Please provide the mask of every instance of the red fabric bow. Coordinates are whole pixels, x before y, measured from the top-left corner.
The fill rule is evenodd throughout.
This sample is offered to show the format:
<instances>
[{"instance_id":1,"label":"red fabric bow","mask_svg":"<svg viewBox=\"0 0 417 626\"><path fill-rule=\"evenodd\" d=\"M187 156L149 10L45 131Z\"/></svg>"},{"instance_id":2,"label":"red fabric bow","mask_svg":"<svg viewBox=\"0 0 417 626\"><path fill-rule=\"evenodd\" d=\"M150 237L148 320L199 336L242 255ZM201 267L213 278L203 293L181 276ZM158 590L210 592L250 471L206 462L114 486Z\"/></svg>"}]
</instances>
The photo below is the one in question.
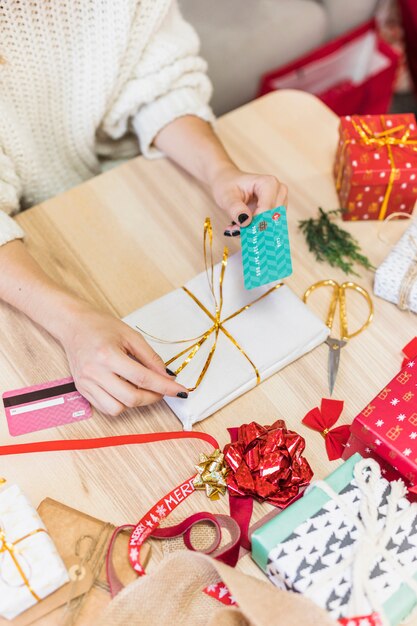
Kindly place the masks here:
<instances>
[{"instance_id":1,"label":"red fabric bow","mask_svg":"<svg viewBox=\"0 0 417 626\"><path fill-rule=\"evenodd\" d=\"M341 415L344 405L343 401L328 399L322 399L320 409L317 407L308 412L302 421L302 423L321 433L325 440L326 449L329 460L335 460L341 458L345 447L350 435L350 426L344 425L331 429Z\"/></svg>"}]
</instances>

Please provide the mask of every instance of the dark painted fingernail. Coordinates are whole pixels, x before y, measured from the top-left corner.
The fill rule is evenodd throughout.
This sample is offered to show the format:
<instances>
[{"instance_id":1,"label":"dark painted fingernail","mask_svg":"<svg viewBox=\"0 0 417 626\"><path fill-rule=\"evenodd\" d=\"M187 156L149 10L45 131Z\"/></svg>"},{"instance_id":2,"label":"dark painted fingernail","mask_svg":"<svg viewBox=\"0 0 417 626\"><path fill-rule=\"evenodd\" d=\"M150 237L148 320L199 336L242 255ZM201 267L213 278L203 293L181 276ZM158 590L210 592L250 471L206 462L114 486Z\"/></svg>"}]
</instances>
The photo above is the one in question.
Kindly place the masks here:
<instances>
[{"instance_id":1,"label":"dark painted fingernail","mask_svg":"<svg viewBox=\"0 0 417 626\"><path fill-rule=\"evenodd\" d=\"M230 236L232 236L230 232L226 230L225 232L224 230L224 236L232 237Z\"/></svg>"},{"instance_id":2,"label":"dark painted fingernail","mask_svg":"<svg viewBox=\"0 0 417 626\"><path fill-rule=\"evenodd\" d=\"M242 224L249 218L248 214L243 213L239 215L238 218L239 223Z\"/></svg>"},{"instance_id":3,"label":"dark painted fingernail","mask_svg":"<svg viewBox=\"0 0 417 626\"><path fill-rule=\"evenodd\" d=\"M236 222L234 221L231 222L232 225L236 225Z\"/></svg>"},{"instance_id":4,"label":"dark painted fingernail","mask_svg":"<svg viewBox=\"0 0 417 626\"><path fill-rule=\"evenodd\" d=\"M236 230L232 232L232 236L235 237L240 235L240 230Z\"/></svg>"},{"instance_id":5,"label":"dark painted fingernail","mask_svg":"<svg viewBox=\"0 0 417 626\"><path fill-rule=\"evenodd\" d=\"M168 368L166 368L166 373L167 373L171 376L175 377L176 375L177 374Z\"/></svg>"},{"instance_id":6,"label":"dark painted fingernail","mask_svg":"<svg viewBox=\"0 0 417 626\"><path fill-rule=\"evenodd\" d=\"M179 392L177 395L177 397L185 399L188 398L188 393L184 392Z\"/></svg>"}]
</instances>

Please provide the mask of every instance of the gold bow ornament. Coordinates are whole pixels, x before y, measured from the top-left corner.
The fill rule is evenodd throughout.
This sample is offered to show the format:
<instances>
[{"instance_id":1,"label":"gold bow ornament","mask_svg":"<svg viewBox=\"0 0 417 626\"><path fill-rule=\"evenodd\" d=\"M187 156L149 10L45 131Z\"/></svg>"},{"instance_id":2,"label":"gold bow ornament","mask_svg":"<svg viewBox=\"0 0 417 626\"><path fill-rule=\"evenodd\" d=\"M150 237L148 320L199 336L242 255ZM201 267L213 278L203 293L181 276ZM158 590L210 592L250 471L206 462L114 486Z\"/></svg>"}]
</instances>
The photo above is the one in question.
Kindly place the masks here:
<instances>
[{"instance_id":1,"label":"gold bow ornament","mask_svg":"<svg viewBox=\"0 0 417 626\"><path fill-rule=\"evenodd\" d=\"M380 168L373 170L370 163L372 154L372 161L376 167L384 158L388 158L389 170L388 181L379 211L378 220L384 220L387 213L388 207L395 181L399 180L402 172L406 170L408 175L412 174L413 170L417 170L417 146L416 121L413 114L388 116L388 119L399 118L404 122L396 126L389 126L386 116L368 116L364 119L359 116L346 117L341 120L340 132L343 140L340 144L336 155L335 168L336 186L342 206L345 201L343 192L350 186L358 187L375 185L373 179L379 176L377 185L385 184L385 171ZM415 197L409 208L411 210L414 204ZM417 196L417 179L415 198ZM414 166L410 161L415 159ZM410 180L409 175L406 180Z\"/></svg>"},{"instance_id":2,"label":"gold bow ornament","mask_svg":"<svg viewBox=\"0 0 417 626\"><path fill-rule=\"evenodd\" d=\"M228 248L224 246L218 288L218 296L216 292L214 278L214 266L212 245L213 235L210 218L205 219L204 230L203 249L206 273L212 298L213 306L212 312L184 285L182 289L206 315L210 321L210 325L206 331L197 337L175 341L162 339L151 334L138 326L135 327L143 334L161 343L176 344L191 344L165 362L165 366L168 366L178 361L181 357L186 357L174 371L177 376L191 361L209 338L213 337L213 343L195 383L188 391L191 392L197 389L209 368L218 345L218 339L221 332L228 339L249 363L252 368L258 385L261 381L259 370L244 349L226 328L224 324L242 313L281 287L284 283L279 283L251 302L225 318L221 317L224 299L223 290L224 278L226 271L229 253Z\"/></svg>"},{"instance_id":3,"label":"gold bow ornament","mask_svg":"<svg viewBox=\"0 0 417 626\"><path fill-rule=\"evenodd\" d=\"M227 486L226 477L229 470L225 463L224 455L219 449L215 449L212 454L208 455L203 453L200 455L199 464L195 466L197 471L197 475L193 482L193 484L196 490L205 490L207 496L211 500L218 500L221 495L225 495Z\"/></svg>"}]
</instances>

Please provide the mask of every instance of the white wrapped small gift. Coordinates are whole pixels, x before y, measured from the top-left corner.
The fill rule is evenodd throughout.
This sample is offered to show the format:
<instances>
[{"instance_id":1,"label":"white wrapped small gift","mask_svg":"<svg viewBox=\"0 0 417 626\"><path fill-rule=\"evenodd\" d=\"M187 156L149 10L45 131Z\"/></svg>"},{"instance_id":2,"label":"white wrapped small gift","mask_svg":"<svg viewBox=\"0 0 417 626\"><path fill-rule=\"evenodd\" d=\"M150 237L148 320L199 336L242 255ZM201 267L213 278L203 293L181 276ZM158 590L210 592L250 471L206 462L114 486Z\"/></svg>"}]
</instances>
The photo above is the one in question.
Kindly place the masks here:
<instances>
[{"instance_id":1,"label":"white wrapped small gift","mask_svg":"<svg viewBox=\"0 0 417 626\"><path fill-rule=\"evenodd\" d=\"M398 305L401 309L410 310L417 313L417 219L414 219L400 240L394 247L390 253L376 271L374 285L374 291L375 295Z\"/></svg>"},{"instance_id":2,"label":"white wrapped small gift","mask_svg":"<svg viewBox=\"0 0 417 626\"><path fill-rule=\"evenodd\" d=\"M0 493L0 615L7 619L12 619L34 605L69 581L67 570L58 553L39 516L18 487L13 485Z\"/></svg>"},{"instance_id":3,"label":"white wrapped small gift","mask_svg":"<svg viewBox=\"0 0 417 626\"><path fill-rule=\"evenodd\" d=\"M220 317L223 329L218 329L217 341L214 327L215 313L215 303L208 278L211 272L203 272L191 280L182 288L173 291L127 316L124 321L133 328L146 333L145 337L166 363L212 329L209 335L188 363L177 376L177 381L189 389L193 388L203 370L212 347L216 343L212 358L197 388L185 400L166 396L165 400L183 424L185 430L190 430L193 424L209 416L265 379L325 341L329 333L328 329L287 286L263 287L245 291L243 280L241 254L237 253L228 259L223 281L223 302ZM219 305L219 281L222 271L222 263L214 265L213 288ZM168 367L174 370L183 363L190 349ZM248 305L250 306L227 320L231 316ZM190 339L189 343L179 343L186 338Z\"/></svg>"}]
</instances>

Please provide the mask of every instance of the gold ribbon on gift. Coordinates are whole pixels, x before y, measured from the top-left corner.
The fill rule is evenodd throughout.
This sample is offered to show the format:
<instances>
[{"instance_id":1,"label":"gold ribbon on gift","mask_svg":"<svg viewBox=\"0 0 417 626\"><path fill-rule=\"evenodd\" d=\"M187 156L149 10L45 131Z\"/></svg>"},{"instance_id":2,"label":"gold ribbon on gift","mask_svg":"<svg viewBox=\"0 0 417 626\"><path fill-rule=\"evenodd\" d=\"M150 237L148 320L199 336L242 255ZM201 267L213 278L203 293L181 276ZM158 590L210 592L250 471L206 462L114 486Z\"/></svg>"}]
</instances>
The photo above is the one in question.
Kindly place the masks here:
<instances>
[{"instance_id":1,"label":"gold ribbon on gift","mask_svg":"<svg viewBox=\"0 0 417 626\"><path fill-rule=\"evenodd\" d=\"M411 130L404 125L400 125L389 129L385 128L384 116L380 116L382 126L384 130L380 132L373 132L362 118L357 123L352 117L352 124L358 135L363 145L370 146L377 148L386 147L391 170L386 191L382 203L378 219L382 221L385 217L394 182L399 172L395 165L392 146L412 147L412 151L417 151L417 143L417 139L410 139ZM347 146L357 140L354 138L346 138L340 152L340 162L336 184L337 192L341 187L344 168L344 156ZM398 132L402 132L401 137L395 136Z\"/></svg>"},{"instance_id":2,"label":"gold ribbon on gift","mask_svg":"<svg viewBox=\"0 0 417 626\"><path fill-rule=\"evenodd\" d=\"M0 528L0 554L8 554L13 562L24 584L37 602L40 602L41 598L36 593L31 586L27 576L26 575L18 560L17 553L18 551L16 547L18 544L35 535L42 532L48 532L44 529L40 528L33 531L13 542L8 541L5 531Z\"/></svg>"},{"instance_id":3,"label":"gold ribbon on gift","mask_svg":"<svg viewBox=\"0 0 417 626\"><path fill-rule=\"evenodd\" d=\"M224 301L223 292L223 286L229 254L227 246L224 248L219 279L219 294L216 298L214 279L214 267L212 243L213 239L213 233L210 218L206 218L204 225L204 233L203 248L206 273L213 302L213 312L209 311L206 307L186 286L181 287L184 291L207 316L211 320L212 324L206 331L197 337L175 341L166 341L152 335L137 326L136 327L140 332L157 341L170 344L193 343L167 361L164 365L168 366L175 362L183 356L188 355L175 371L176 376L189 364L210 336L214 336L214 341L194 386L188 389L189 393L197 389L206 374L218 345L218 341L220 333L227 337L249 363L253 369L256 379L256 384L260 384L261 378L257 367L239 343L225 327L224 324L242 313L281 287L284 283L279 283L251 302L222 320L222 310Z\"/></svg>"}]
</instances>

